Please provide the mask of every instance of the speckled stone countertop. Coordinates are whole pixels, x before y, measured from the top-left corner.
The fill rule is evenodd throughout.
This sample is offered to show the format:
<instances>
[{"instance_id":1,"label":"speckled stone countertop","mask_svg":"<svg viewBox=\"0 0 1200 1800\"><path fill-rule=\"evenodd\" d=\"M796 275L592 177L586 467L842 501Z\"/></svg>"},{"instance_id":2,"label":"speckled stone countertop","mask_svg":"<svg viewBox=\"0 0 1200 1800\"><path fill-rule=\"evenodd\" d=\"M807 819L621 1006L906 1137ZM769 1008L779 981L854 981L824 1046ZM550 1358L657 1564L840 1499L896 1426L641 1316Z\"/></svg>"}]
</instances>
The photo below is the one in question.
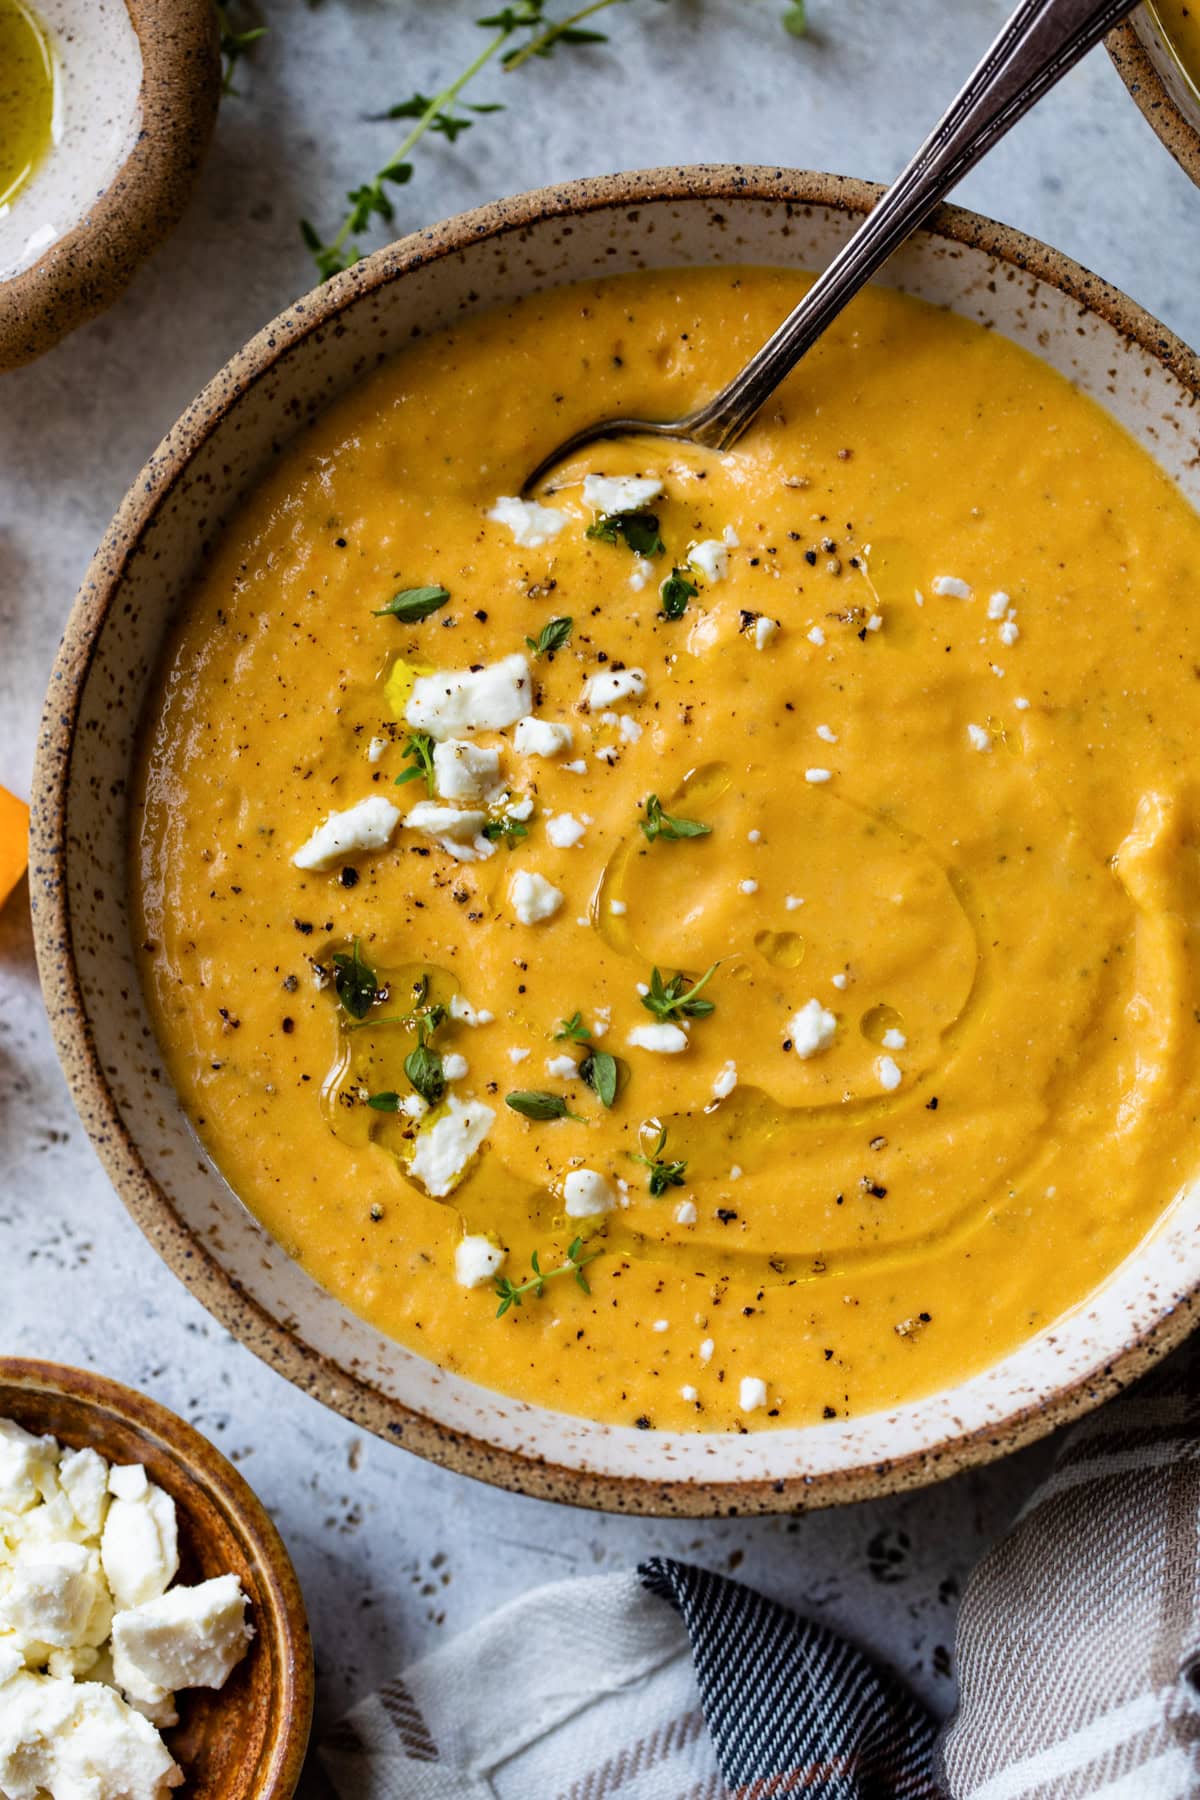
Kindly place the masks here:
<instances>
[{"instance_id":1,"label":"speckled stone countertop","mask_svg":"<svg viewBox=\"0 0 1200 1800\"><path fill-rule=\"evenodd\" d=\"M917 1495L795 1520L656 1523L578 1513L484 1489L366 1438L285 1383L227 1337L156 1259L111 1192L74 1116L47 1037L23 890L0 918L0 1343L5 1351L84 1363L150 1392L191 1420L237 1462L280 1523L307 1595L318 1659L318 1731L372 1684L519 1591L554 1577L628 1567L650 1552L690 1557L746 1579L852 1633L891 1660L939 1710L952 1701L949 1661L956 1598L968 1569L1016 1510L1046 1463L1046 1446ZM270 35L242 67L189 213L116 309L30 368L0 378L0 782L27 794L41 695L72 595L109 517L148 452L200 386L249 335L311 281L296 215L335 223L342 191L386 159L397 127L366 120L418 87L430 93L480 45L476 1L275 0ZM612 45L558 56L507 81L491 74L476 98L511 102L455 144L429 139L410 187L396 190L398 232L505 193L581 174L688 160L778 162L887 179L1008 11L1006 0L809 0L812 36L796 42L780 29L781 0L636 0L608 15ZM1117 282L1192 342L1200 341L1200 289L1194 280L1200 197L1157 144L1102 53L1093 54L963 188L963 201L1044 237Z\"/></svg>"}]
</instances>

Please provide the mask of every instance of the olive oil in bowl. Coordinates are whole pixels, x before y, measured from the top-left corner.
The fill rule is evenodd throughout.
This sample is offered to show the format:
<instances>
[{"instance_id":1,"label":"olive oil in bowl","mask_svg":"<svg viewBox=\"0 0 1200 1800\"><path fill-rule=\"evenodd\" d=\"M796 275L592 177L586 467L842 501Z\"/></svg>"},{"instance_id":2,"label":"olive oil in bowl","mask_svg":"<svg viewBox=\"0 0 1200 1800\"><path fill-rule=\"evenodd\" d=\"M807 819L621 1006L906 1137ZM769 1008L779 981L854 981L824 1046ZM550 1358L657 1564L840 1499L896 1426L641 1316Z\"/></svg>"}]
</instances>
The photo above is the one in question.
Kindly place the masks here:
<instances>
[{"instance_id":1,"label":"olive oil in bowl","mask_svg":"<svg viewBox=\"0 0 1200 1800\"><path fill-rule=\"evenodd\" d=\"M55 91L55 66L49 38L39 22L21 0L0 0L0 208L8 204L18 193L40 161L51 142Z\"/></svg>"}]
</instances>

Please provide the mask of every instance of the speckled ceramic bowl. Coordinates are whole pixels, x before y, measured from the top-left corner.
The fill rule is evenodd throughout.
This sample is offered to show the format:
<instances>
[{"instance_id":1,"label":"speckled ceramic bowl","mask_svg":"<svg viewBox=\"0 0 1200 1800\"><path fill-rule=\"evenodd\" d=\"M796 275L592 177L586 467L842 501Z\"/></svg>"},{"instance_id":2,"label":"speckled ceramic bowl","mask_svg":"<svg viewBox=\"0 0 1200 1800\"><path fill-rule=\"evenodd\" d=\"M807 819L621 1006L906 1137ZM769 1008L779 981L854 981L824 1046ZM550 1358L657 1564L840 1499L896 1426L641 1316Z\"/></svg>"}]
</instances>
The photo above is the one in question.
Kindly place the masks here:
<instances>
[{"instance_id":1,"label":"speckled ceramic bowl","mask_svg":"<svg viewBox=\"0 0 1200 1800\"><path fill-rule=\"evenodd\" d=\"M307 296L265 329L209 386L153 455L115 519L75 605L49 691L36 769L31 883L40 966L53 1029L77 1105L111 1178L157 1250L230 1330L298 1384L366 1427L451 1467L538 1495L619 1510L709 1514L822 1505L926 1481L998 1455L1095 1404L1184 1336L1200 1280L1196 1195L1177 1201L1154 1234L1092 1301L977 1378L920 1402L861 1419L749 1434L677 1435L601 1425L510 1400L442 1371L383 1337L319 1289L245 1211L201 1151L164 1073L143 1003L128 934L124 847L138 720L152 672L196 570L225 519L275 455L323 406L417 334L549 284L641 267L745 262L815 268L829 261L879 191L859 181L787 171L722 167L664 170L573 184L500 203L403 240ZM1197 492L1200 368L1192 354L1123 295L1039 243L963 211L948 210L891 262L887 281L988 324L1034 350L1097 397L1182 484Z\"/></svg>"},{"instance_id":2,"label":"speckled ceramic bowl","mask_svg":"<svg viewBox=\"0 0 1200 1800\"><path fill-rule=\"evenodd\" d=\"M140 264L176 222L189 195L213 126L221 84L216 12L211 0L33 0L34 11L44 27L55 69L54 142L28 180L0 214L0 371L28 362L115 301Z\"/></svg>"},{"instance_id":3,"label":"speckled ceramic bowl","mask_svg":"<svg viewBox=\"0 0 1200 1800\"><path fill-rule=\"evenodd\" d=\"M1200 96L1150 11L1143 4L1107 37L1106 47L1125 85L1154 132L1193 181L1200 186Z\"/></svg>"},{"instance_id":4,"label":"speckled ceramic bowl","mask_svg":"<svg viewBox=\"0 0 1200 1800\"><path fill-rule=\"evenodd\" d=\"M35 1433L50 1433L71 1448L91 1447L111 1462L143 1463L151 1479L169 1493L176 1503L180 1545L180 1580L191 1583L229 1572L237 1574L250 1601L255 1634L246 1655L221 1691L197 1690L179 1695L180 1724L163 1735L185 1774L187 1800L290 1800L299 1778L309 1734L313 1700L312 1656L303 1602L288 1555L271 1520L240 1475L197 1431L147 1397L84 1370L0 1356L0 1415Z\"/></svg>"}]
</instances>

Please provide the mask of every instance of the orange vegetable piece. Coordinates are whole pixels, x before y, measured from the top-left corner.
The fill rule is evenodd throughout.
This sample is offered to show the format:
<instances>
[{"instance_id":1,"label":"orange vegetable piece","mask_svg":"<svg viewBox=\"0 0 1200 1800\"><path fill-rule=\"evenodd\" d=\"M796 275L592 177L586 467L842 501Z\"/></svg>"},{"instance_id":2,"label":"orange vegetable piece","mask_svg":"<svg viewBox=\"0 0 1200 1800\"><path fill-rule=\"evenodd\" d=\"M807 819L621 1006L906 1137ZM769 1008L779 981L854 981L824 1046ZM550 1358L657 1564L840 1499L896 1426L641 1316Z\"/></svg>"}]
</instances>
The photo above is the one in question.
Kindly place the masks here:
<instances>
[{"instance_id":1,"label":"orange vegetable piece","mask_svg":"<svg viewBox=\"0 0 1200 1800\"><path fill-rule=\"evenodd\" d=\"M28 864L29 809L25 802L0 786L0 907L6 902L24 875Z\"/></svg>"}]
</instances>

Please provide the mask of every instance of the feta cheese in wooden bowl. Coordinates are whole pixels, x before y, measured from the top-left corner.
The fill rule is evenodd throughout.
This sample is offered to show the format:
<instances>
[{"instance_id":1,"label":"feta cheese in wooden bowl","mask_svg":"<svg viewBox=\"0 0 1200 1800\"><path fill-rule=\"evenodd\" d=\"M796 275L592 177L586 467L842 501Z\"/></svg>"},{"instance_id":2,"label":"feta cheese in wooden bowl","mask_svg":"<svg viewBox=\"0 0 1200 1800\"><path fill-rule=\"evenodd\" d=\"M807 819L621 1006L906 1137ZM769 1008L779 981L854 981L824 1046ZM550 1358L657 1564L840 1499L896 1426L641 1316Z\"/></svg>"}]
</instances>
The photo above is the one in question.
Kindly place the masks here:
<instances>
[{"instance_id":1,"label":"feta cheese in wooden bowl","mask_svg":"<svg viewBox=\"0 0 1200 1800\"><path fill-rule=\"evenodd\" d=\"M80 1792L153 1800L176 1790L194 1800L288 1800L300 1775L312 1717L312 1661L303 1601L286 1550L261 1504L227 1461L195 1430L151 1400L93 1373L46 1363L0 1357L0 1791L13 1800Z\"/></svg>"}]
</instances>

